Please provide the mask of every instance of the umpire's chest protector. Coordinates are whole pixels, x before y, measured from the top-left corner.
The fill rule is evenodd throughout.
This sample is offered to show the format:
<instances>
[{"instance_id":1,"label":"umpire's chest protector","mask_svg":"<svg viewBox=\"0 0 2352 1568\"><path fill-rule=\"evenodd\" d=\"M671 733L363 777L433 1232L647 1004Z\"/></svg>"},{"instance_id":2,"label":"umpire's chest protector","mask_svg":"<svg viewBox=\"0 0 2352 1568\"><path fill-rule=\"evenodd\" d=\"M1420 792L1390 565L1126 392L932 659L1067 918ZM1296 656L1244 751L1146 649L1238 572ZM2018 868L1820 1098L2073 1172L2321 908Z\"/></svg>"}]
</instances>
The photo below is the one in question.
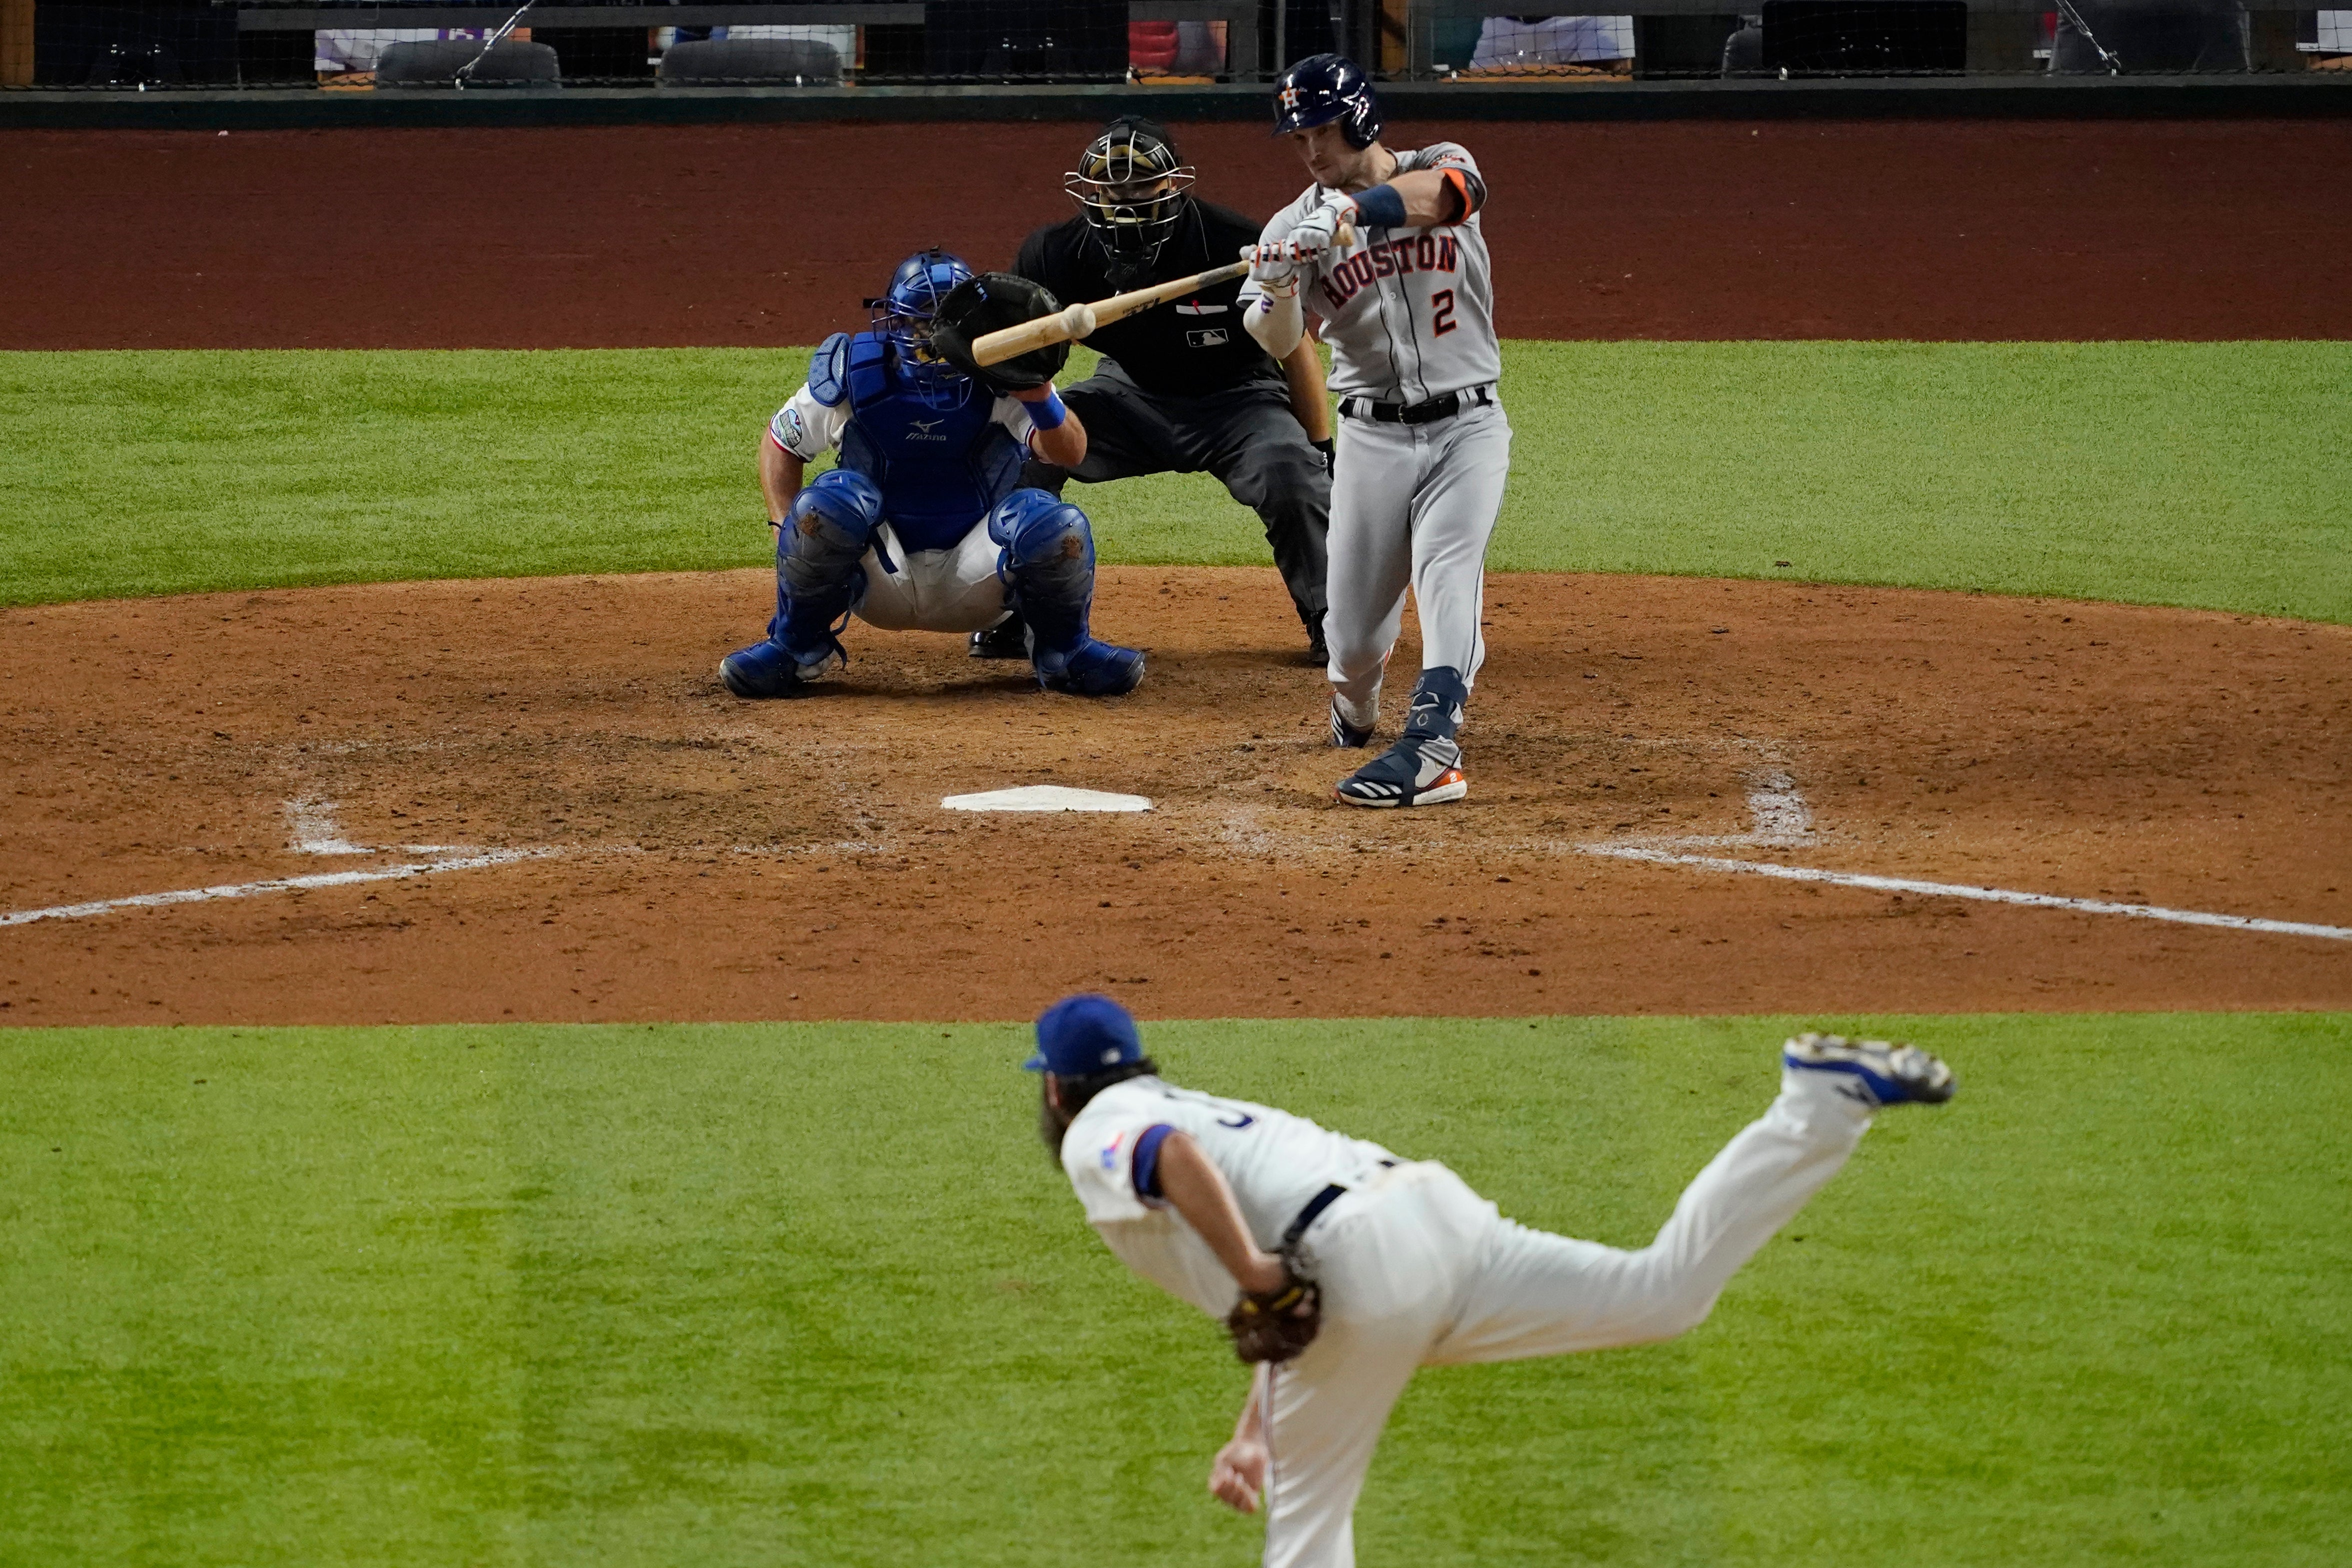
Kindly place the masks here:
<instances>
[{"instance_id":1,"label":"umpire's chest protector","mask_svg":"<svg viewBox=\"0 0 2352 1568\"><path fill-rule=\"evenodd\" d=\"M908 552L947 549L963 537L1000 500L1017 487L1023 462L1021 445L993 417L994 397L981 384L962 378L939 392L919 392L901 383L891 363L890 346L868 332L847 340L841 379L852 412L841 441L841 465L872 479L883 495L885 517Z\"/></svg>"}]
</instances>

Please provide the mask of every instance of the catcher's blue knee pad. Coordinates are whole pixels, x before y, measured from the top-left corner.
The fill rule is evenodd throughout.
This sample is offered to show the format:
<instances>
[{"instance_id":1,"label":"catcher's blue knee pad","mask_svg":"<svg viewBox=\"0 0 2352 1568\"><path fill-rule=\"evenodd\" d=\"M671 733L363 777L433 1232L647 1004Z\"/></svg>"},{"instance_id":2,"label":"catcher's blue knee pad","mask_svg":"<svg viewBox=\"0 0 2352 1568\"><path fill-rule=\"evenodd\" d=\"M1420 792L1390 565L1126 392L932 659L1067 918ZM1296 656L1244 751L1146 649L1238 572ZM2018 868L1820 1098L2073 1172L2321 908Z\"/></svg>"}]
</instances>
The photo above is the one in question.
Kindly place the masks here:
<instances>
[{"instance_id":1,"label":"catcher's blue knee pad","mask_svg":"<svg viewBox=\"0 0 2352 1568\"><path fill-rule=\"evenodd\" d=\"M1080 508L1040 488L1014 490L991 510L986 520L991 539L1001 547L1000 571L1012 587L1013 599L1044 650L1066 651L1078 646L1087 636L1087 618L1095 571L1095 551L1088 521Z\"/></svg>"},{"instance_id":2,"label":"catcher's blue knee pad","mask_svg":"<svg viewBox=\"0 0 2352 1568\"><path fill-rule=\"evenodd\" d=\"M866 583L859 565L883 522L883 497L877 486L866 475L837 467L818 476L795 496L780 529L777 559L779 609L769 632L772 639L809 663L832 645L831 629L856 605Z\"/></svg>"},{"instance_id":3,"label":"catcher's blue knee pad","mask_svg":"<svg viewBox=\"0 0 2352 1568\"><path fill-rule=\"evenodd\" d=\"M866 475L837 467L818 476L795 496L788 511L782 543L793 553L820 558L851 552L852 561L863 556L883 521L884 501L878 486Z\"/></svg>"},{"instance_id":4,"label":"catcher's blue knee pad","mask_svg":"<svg viewBox=\"0 0 2352 1568\"><path fill-rule=\"evenodd\" d=\"M991 539L1003 549L1007 570L1081 558L1090 576L1094 561L1094 549L1088 520L1077 507L1040 487L1014 490L991 510L986 520Z\"/></svg>"}]
</instances>

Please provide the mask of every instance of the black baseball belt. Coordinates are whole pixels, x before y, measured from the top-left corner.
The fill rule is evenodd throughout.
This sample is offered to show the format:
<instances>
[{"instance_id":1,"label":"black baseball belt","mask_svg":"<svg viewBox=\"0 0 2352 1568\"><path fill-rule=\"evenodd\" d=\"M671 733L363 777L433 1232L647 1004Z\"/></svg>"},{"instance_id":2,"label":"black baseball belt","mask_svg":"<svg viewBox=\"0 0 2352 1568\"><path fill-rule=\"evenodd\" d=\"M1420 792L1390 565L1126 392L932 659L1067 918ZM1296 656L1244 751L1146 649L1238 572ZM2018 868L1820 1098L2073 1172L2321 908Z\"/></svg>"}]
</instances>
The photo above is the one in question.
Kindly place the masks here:
<instances>
[{"instance_id":1,"label":"black baseball belt","mask_svg":"<svg viewBox=\"0 0 2352 1568\"><path fill-rule=\"evenodd\" d=\"M1331 1204L1349 1190L1345 1185L1334 1183L1327 1186L1305 1205L1284 1232L1281 1240L1281 1249L1286 1251L1295 1247L1303 1235ZM1397 1163L1392 1160L1384 1160L1380 1163L1383 1168L1391 1168Z\"/></svg>"},{"instance_id":2,"label":"black baseball belt","mask_svg":"<svg viewBox=\"0 0 2352 1568\"><path fill-rule=\"evenodd\" d=\"M1339 407L1342 416L1381 423L1418 425L1452 418L1467 410L1494 404L1496 398L1493 383L1457 391L1418 403L1390 403L1352 396L1341 399Z\"/></svg>"}]
</instances>

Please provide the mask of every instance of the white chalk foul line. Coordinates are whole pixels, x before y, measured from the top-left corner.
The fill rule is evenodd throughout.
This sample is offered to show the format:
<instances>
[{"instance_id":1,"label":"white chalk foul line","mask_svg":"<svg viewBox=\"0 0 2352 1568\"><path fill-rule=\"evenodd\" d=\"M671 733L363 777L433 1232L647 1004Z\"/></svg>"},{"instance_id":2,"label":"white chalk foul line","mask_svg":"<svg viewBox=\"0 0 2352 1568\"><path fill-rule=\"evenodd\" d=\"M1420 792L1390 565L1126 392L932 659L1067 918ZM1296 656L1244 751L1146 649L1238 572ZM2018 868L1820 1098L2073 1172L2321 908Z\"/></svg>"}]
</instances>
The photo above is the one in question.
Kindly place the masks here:
<instances>
[{"instance_id":1,"label":"white chalk foul line","mask_svg":"<svg viewBox=\"0 0 2352 1568\"><path fill-rule=\"evenodd\" d=\"M1572 847L1583 853L1659 864L1684 865L1725 873L1759 875L1779 879L2035 907L2063 909L2196 925L2352 941L2352 928L2037 894L1995 888L1840 872L1710 856L1675 853L1627 845L1580 844Z\"/></svg>"},{"instance_id":2,"label":"white chalk foul line","mask_svg":"<svg viewBox=\"0 0 2352 1568\"><path fill-rule=\"evenodd\" d=\"M485 868L562 853L554 849L519 849L489 852L454 858L345 872L320 873L149 894L44 908L0 913L0 928L44 920L83 918L121 910L247 897L268 893L335 887L404 878L434 873Z\"/></svg>"}]
</instances>

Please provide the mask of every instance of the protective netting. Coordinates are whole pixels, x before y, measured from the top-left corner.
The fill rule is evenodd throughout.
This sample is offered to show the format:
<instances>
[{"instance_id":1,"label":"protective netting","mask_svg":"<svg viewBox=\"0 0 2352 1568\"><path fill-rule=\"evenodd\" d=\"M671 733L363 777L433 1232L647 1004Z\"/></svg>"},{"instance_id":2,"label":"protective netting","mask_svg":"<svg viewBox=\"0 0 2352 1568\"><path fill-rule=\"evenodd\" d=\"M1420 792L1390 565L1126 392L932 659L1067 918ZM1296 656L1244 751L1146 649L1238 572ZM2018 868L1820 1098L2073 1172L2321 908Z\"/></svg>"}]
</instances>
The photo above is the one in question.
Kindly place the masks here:
<instances>
[{"instance_id":1,"label":"protective netting","mask_svg":"<svg viewBox=\"0 0 2352 1568\"><path fill-rule=\"evenodd\" d=\"M1499 9L1527 0L836 0L776 4L653 5L626 0L468 5L453 0L0 0L0 87L149 89L281 87L359 90L613 86L832 89L870 84L1130 83L1139 86L1265 82L1286 63L1329 48L1354 55L1383 79L1591 81L1667 78L1995 74L2243 73L2352 68L2352 11L2259 10L2235 0L1620 0L1622 12L1523 13Z\"/></svg>"}]
</instances>

